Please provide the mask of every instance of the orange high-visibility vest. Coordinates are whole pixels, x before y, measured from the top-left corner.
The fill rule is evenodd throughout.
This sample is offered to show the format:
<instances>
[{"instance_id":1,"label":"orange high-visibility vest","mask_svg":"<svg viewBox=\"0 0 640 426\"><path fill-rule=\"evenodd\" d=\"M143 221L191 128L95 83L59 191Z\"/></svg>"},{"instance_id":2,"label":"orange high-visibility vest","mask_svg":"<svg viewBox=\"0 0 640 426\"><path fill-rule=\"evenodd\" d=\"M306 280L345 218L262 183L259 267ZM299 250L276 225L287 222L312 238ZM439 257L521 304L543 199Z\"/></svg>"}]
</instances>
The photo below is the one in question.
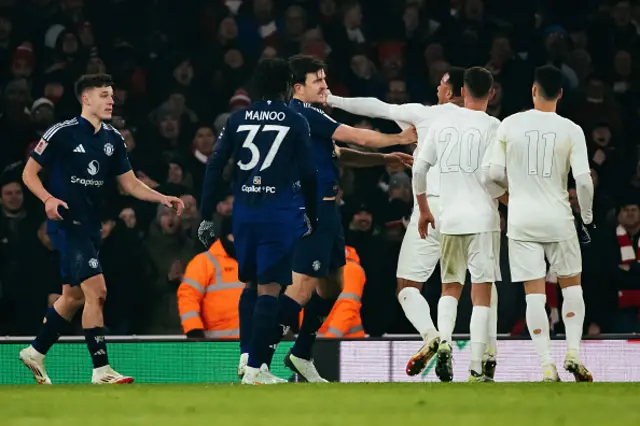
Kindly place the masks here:
<instances>
[{"instance_id":1,"label":"orange high-visibility vest","mask_svg":"<svg viewBox=\"0 0 640 426\"><path fill-rule=\"evenodd\" d=\"M209 250L198 255L188 264L183 280L177 291L179 312L185 334L194 329L203 329L207 338L239 338L239 324L238 303L245 284L238 280L238 265L236 260L227 255L219 239L213 244Z\"/></svg>"}]
</instances>

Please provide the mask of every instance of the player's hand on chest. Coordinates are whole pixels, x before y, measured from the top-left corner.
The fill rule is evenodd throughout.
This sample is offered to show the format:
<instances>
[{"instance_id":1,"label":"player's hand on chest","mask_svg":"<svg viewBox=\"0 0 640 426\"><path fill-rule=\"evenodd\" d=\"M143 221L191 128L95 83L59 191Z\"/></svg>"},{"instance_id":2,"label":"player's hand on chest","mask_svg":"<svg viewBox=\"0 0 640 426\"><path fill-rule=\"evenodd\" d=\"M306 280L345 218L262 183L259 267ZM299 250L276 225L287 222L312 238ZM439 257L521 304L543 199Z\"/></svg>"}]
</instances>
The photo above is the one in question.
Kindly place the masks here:
<instances>
[{"instance_id":1,"label":"player's hand on chest","mask_svg":"<svg viewBox=\"0 0 640 426\"><path fill-rule=\"evenodd\" d=\"M75 174L88 178L103 178L107 176L115 159L115 143L108 134L103 132L93 136L85 137L87 136L73 135L67 142L65 149L65 160Z\"/></svg>"}]
</instances>

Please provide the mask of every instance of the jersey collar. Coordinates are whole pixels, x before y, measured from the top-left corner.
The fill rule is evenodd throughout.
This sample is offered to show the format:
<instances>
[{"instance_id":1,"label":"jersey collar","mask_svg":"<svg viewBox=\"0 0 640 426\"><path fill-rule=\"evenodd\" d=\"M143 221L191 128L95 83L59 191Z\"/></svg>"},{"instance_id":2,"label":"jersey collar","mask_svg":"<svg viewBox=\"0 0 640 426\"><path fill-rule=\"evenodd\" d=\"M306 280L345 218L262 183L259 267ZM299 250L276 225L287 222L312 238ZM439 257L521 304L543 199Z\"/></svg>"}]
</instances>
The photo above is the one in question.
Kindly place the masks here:
<instances>
[{"instance_id":1,"label":"jersey collar","mask_svg":"<svg viewBox=\"0 0 640 426\"><path fill-rule=\"evenodd\" d=\"M105 131L104 129L104 125L102 122L100 129L96 133L94 126L87 120L83 117L79 115L79 116L76 117L82 131L96 136L100 135Z\"/></svg>"}]
</instances>

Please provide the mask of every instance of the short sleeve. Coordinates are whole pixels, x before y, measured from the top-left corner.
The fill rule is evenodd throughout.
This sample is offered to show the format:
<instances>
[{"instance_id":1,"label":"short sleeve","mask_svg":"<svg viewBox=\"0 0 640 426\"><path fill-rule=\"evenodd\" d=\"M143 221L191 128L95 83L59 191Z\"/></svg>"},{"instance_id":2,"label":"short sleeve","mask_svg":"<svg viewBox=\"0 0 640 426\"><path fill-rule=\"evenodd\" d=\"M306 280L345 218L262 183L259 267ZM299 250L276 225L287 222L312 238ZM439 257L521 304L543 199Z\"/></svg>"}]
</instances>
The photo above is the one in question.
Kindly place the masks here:
<instances>
[{"instance_id":1,"label":"short sleeve","mask_svg":"<svg viewBox=\"0 0 640 426\"><path fill-rule=\"evenodd\" d=\"M332 139L335 131L341 124L318 109L314 107L304 107L299 110L307 120L311 130L311 137L314 138L314 137L328 139Z\"/></svg>"},{"instance_id":2,"label":"short sleeve","mask_svg":"<svg viewBox=\"0 0 640 426\"><path fill-rule=\"evenodd\" d=\"M40 140L31 153L30 156L32 158L43 167L50 163L55 156L61 145L64 131L60 122L50 128L45 132Z\"/></svg>"},{"instance_id":3,"label":"short sleeve","mask_svg":"<svg viewBox=\"0 0 640 426\"><path fill-rule=\"evenodd\" d=\"M113 140L115 145L114 150L114 157L113 159L114 163L113 168L115 176L119 176L128 172L132 169L126 150L126 144L123 137L118 133L114 133Z\"/></svg>"}]
</instances>

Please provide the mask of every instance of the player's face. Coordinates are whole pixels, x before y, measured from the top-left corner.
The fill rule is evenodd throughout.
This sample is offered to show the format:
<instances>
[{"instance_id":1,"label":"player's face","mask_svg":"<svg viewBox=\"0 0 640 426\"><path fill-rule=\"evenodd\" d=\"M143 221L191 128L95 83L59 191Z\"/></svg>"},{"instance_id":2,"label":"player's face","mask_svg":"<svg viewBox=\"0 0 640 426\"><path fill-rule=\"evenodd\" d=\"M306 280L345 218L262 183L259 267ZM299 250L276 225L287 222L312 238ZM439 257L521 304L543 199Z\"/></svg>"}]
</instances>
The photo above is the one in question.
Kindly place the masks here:
<instances>
[{"instance_id":1,"label":"player's face","mask_svg":"<svg viewBox=\"0 0 640 426\"><path fill-rule=\"evenodd\" d=\"M311 73L307 74L305 83L304 85L296 84L296 93L302 96L301 100L308 103L319 103L321 104L326 102L327 92L328 86L326 80L326 76L325 71L321 69L316 73Z\"/></svg>"},{"instance_id":2,"label":"player's face","mask_svg":"<svg viewBox=\"0 0 640 426\"><path fill-rule=\"evenodd\" d=\"M112 110L114 102L113 97L113 89L109 86L105 87L99 87L86 90L83 96L83 106L89 110L88 111L102 120L110 120L112 116Z\"/></svg>"}]
</instances>

